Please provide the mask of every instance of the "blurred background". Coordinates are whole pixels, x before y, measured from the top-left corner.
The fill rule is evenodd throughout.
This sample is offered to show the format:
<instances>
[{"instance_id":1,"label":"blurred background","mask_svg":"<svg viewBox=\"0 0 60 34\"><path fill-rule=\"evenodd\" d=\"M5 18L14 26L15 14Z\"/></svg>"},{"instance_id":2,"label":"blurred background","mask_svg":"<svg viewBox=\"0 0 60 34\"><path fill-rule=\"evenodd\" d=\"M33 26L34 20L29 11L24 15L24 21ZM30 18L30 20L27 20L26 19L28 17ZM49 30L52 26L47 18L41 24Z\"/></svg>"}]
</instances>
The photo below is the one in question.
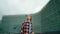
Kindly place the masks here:
<instances>
[{"instance_id":1,"label":"blurred background","mask_svg":"<svg viewBox=\"0 0 60 34\"><path fill-rule=\"evenodd\" d=\"M51 0L45 5L47 6L44 6L42 10L34 14L32 14L32 20L34 32L36 34L41 34L39 33L46 34L60 34L60 0ZM25 19L26 21L26 17L24 13L24 15L18 15L20 14L14 15L5 15L1 14L3 15L0 21L0 34L19 34L20 33L20 29L21 25L22 24ZM12 12L12 14L13 14L13 13Z\"/></svg>"}]
</instances>

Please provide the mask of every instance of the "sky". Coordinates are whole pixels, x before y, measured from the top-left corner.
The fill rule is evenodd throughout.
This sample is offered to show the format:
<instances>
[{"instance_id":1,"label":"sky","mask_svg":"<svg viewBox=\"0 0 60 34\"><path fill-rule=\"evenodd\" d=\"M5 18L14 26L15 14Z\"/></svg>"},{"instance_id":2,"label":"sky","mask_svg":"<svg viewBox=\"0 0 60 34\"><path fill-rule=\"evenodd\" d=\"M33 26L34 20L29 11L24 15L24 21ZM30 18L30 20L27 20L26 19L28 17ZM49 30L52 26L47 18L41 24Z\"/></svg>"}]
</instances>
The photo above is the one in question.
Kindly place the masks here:
<instances>
[{"instance_id":1,"label":"sky","mask_svg":"<svg viewBox=\"0 0 60 34\"><path fill-rule=\"evenodd\" d=\"M40 11L50 0L0 0L0 20L1 20L3 15L15 15L28 14L34 14Z\"/></svg>"}]
</instances>

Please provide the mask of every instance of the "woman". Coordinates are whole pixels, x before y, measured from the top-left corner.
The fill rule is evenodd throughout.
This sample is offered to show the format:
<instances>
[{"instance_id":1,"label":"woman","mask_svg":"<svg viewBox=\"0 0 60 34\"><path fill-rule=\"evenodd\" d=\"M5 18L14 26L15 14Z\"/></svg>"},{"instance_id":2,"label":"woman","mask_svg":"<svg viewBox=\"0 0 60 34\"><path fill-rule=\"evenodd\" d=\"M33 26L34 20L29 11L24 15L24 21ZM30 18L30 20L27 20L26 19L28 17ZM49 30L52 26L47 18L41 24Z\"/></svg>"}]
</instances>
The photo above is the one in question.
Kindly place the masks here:
<instances>
[{"instance_id":1,"label":"woman","mask_svg":"<svg viewBox=\"0 0 60 34\"><path fill-rule=\"evenodd\" d=\"M25 16L27 17L27 20L24 21L24 24L23 22L20 30L20 34L34 34L31 21L32 20L32 16L30 14Z\"/></svg>"}]
</instances>

